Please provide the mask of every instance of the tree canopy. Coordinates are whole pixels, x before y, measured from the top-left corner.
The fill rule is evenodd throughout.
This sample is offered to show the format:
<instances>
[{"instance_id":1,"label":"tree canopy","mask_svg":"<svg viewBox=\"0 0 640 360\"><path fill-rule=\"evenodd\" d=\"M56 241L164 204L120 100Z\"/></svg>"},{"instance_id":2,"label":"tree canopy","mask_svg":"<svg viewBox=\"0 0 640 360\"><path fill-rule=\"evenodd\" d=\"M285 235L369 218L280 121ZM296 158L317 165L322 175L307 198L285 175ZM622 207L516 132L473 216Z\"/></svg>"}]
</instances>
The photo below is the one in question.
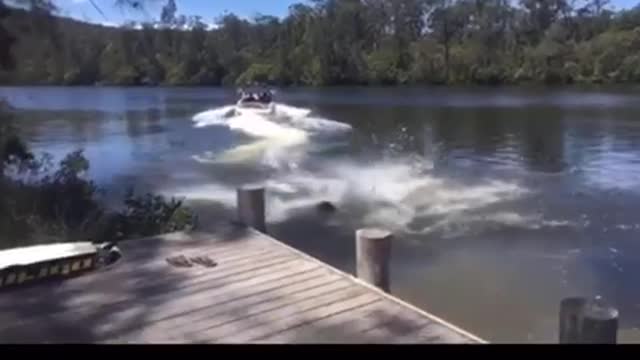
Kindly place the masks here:
<instances>
[{"instance_id":1,"label":"tree canopy","mask_svg":"<svg viewBox=\"0 0 640 360\"><path fill-rule=\"evenodd\" d=\"M0 40L8 43L14 38L13 54L16 61L15 68L0 73L0 82L7 84L56 84L75 85L98 84L134 85L232 85L258 81L282 85L411 84L617 83L640 81L640 8L614 12L607 0L367 0L317 0L291 6L288 15L283 18L260 15L252 19L244 19L232 14L223 15L210 27L200 17L179 15L179 1L168 0L157 22L111 28L55 17L55 13L0 8ZM46 33L36 30L44 18L55 24ZM8 57L0 50L0 61Z\"/></svg>"}]
</instances>

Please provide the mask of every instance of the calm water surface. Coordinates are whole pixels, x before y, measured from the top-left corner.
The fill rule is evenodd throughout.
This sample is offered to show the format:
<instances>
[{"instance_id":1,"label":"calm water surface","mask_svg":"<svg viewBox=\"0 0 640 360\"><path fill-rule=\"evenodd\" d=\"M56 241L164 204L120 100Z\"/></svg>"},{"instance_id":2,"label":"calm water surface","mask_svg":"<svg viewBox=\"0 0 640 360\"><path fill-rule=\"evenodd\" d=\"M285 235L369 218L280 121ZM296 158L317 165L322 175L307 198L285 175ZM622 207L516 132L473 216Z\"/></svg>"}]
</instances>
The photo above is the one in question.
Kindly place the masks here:
<instances>
[{"instance_id":1,"label":"calm water surface","mask_svg":"<svg viewBox=\"0 0 640 360\"><path fill-rule=\"evenodd\" d=\"M235 92L222 89L0 88L0 92L16 109L17 124L34 149L52 154L57 160L67 152L82 148L91 162L91 176L108 191L107 199L117 202L126 186L188 198L201 213L204 226L233 212L235 186L258 182L268 186L268 217L271 234L346 271L354 271L354 229L370 225L387 227L397 234L392 263L392 292L489 340L500 342L555 342L558 306L562 297L576 295L603 296L621 311L621 341L640 341L640 289L636 276L640 269L640 96L632 89L581 90L465 89L285 89L278 94L278 120L247 116L228 118L221 116L235 100ZM316 213L313 205L322 200L334 201L340 210L332 217Z\"/></svg>"}]
</instances>

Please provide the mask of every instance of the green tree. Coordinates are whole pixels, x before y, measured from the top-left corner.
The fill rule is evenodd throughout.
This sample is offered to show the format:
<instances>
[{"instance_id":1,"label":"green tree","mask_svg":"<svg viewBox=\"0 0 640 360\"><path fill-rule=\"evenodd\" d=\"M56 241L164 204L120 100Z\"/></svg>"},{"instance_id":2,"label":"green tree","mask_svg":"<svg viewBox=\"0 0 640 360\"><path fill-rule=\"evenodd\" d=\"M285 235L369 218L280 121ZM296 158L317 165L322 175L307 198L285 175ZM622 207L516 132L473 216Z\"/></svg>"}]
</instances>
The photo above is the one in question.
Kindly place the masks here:
<instances>
[{"instance_id":1,"label":"green tree","mask_svg":"<svg viewBox=\"0 0 640 360\"><path fill-rule=\"evenodd\" d=\"M158 21L145 24L130 24L116 29L91 25L52 16L49 1L36 1L24 11L0 7L0 38L10 45L12 36L18 40L13 51L21 60L13 70L0 73L0 82L30 84L77 84L106 83L129 85L232 85L251 82L310 85L434 83L443 84L461 83L494 84L530 82L626 82L635 80L636 49L632 43L640 22L640 8L614 12L607 0L360 0L315 0L290 6L288 15L281 19L263 15L247 20L228 13L217 19L215 28L209 28L201 18L178 13L179 0L165 0ZM121 5L140 9L147 1L119 0ZM0 53L0 60L11 58Z\"/></svg>"}]
</instances>

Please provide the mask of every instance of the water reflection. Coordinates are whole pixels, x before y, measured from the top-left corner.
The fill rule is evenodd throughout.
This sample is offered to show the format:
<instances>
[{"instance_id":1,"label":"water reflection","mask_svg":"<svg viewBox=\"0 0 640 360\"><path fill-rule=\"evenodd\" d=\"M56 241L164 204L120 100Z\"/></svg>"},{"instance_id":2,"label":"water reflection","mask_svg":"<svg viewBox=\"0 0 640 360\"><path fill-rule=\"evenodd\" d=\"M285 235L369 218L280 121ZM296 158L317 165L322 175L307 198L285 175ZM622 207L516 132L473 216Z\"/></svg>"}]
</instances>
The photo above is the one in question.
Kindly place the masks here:
<instances>
[{"instance_id":1,"label":"water reflection","mask_svg":"<svg viewBox=\"0 0 640 360\"><path fill-rule=\"evenodd\" d=\"M164 123L167 118L164 112L157 108L150 108L146 110L137 112L126 112L125 115L127 134L130 138L142 137L141 136L165 132L165 128Z\"/></svg>"},{"instance_id":2,"label":"water reflection","mask_svg":"<svg viewBox=\"0 0 640 360\"><path fill-rule=\"evenodd\" d=\"M326 118L350 124L355 129L347 145L324 151L322 140L304 160L285 170L247 164L206 161L252 139L222 127L194 128L191 119L193 114L234 101L234 92L220 89L1 89L19 108L18 125L35 148L61 155L82 146L92 164L92 175L111 190L134 183L140 189L190 196L209 220L233 214L235 186L260 180L269 184L271 230L282 239L345 270L353 270L353 229L372 224L393 227L399 236L394 257L394 292L494 341L555 341L557 307L561 297L575 295L603 295L621 309L624 340L639 340L635 330L640 318L640 296L632 278L640 269L637 240L640 230L637 214L640 201L640 128L637 118L639 97L629 92L592 93L580 91L475 90L463 89L382 89L282 90L278 98L289 105L306 106ZM314 202L332 200L340 207L336 217L320 218L313 210Z\"/></svg>"},{"instance_id":3,"label":"water reflection","mask_svg":"<svg viewBox=\"0 0 640 360\"><path fill-rule=\"evenodd\" d=\"M522 136L523 146L522 145L523 156L530 170L554 173L563 171L566 167L565 154L565 127L562 115L551 111L540 111L532 114L530 113L521 114L520 120L523 126L523 132Z\"/></svg>"}]
</instances>

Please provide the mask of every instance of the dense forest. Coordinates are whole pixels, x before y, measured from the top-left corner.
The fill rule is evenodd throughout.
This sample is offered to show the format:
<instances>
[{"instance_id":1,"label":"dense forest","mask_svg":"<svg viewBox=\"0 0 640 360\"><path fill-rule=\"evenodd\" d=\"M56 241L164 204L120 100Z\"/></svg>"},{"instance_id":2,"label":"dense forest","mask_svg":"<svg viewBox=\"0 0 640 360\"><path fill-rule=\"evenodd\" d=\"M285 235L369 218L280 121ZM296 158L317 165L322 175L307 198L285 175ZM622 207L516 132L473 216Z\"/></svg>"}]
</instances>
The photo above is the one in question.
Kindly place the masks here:
<instances>
[{"instance_id":1,"label":"dense forest","mask_svg":"<svg viewBox=\"0 0 640 360\"><path fill-rule=\"evenodd\" d=\"M55 11L25 11L5 8L4 28L18 40L12 51L17 62L14 69L0 73L0 84L56 84L75 85L98 84L137 85L233 85L257 81L283 85L410 84L613 83L640 81L640 8L614 12L607 0L316 0L291 6L287 17L257 16L249 21L230 14L217 18L215 27L207 26L201 18L179 15L179 1L168 0L157 22L112 28L55 17Z\"/></svg>"}]
</instances>

